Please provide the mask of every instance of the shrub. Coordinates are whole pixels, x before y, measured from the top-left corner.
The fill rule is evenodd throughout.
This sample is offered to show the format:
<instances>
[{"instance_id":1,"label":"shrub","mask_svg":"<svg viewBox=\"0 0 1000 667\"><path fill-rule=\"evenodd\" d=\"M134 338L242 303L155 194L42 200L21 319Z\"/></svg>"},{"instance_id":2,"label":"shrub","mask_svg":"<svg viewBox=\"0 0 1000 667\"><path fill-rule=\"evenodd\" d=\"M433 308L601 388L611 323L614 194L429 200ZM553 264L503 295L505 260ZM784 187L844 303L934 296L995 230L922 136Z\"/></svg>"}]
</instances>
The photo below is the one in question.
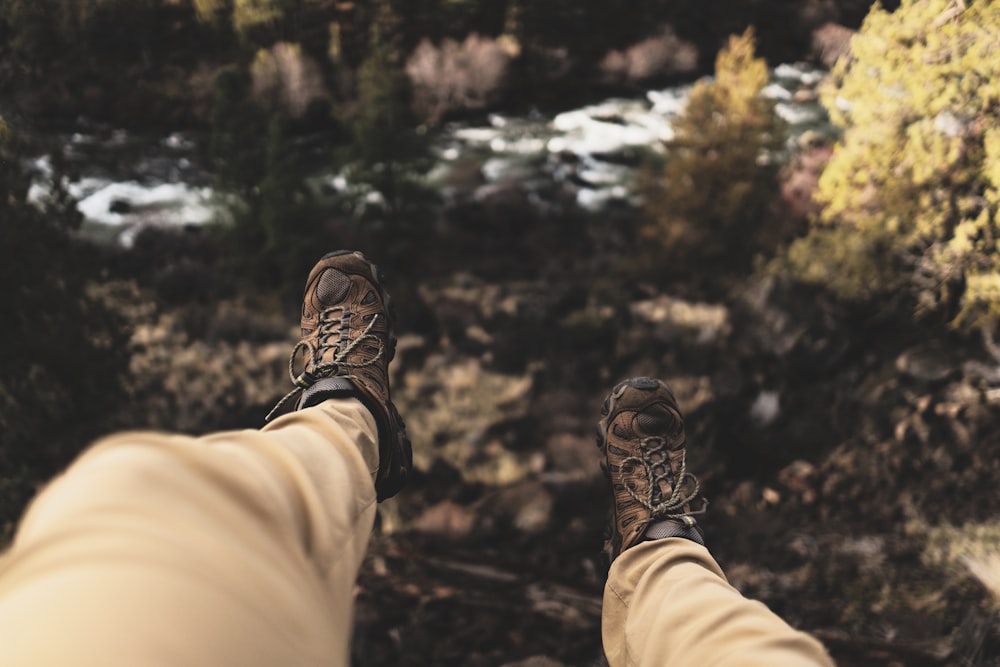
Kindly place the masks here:
<instances>
[{"instance_id":1,"label":"shrub","mask_svg":"<svg viewBox=\"0 0 1000 667\"><path fill-rule=\"evenodd\" d=\"M472 34L460 43L448 37L437 48L430 40L424 39L407 60L406 71L413 85L414 106L432 122L438 122L448 111L481 109L496 101L502 90L512 58L501 42L490 38Z\"/></svg>"},{"instance_id":2,"label":"shrub","mask_svg":"<svg viewBox=\"0 0 1000 667\"><path fill-rule=\"evenodd\" d=\"M946 523L939 526L928 526L918 521L907 528L916 533L928 536L923 558L928 564L942 568L947 572L960 576L971 575L981 583L991 594L995 604L1000 605L1000 523L991 520L983 523L967 523L959 527Z\"/></svg>"},{"instance_id":3,"label":"shrub","mask_svg":"<svg viewBox=\"0 0 1000 667\"><path fill-rule=\"evenodd\" d=\"M644 197L644 222L640 231L648 249L647 262L679 272L710 263L721 275L749 268L755 252L769 244L768 210L777 195L775 155L784 145L784 125L774 112L773 102L759 95L770 79L766 62L754 57L754 37L750 29L741 36L733 36L717 57L714 79L701 81L692 88L685 110L674 122L675 137L666 144L666 161L662 170L649 168L642 175L641 186Z\"/></svg>"},{"instance_id":4,"label":"shrub","mask_svg":"<svg viewBox=\"0 0 1000 667\"><path fill-rule=\"evenodd\" d=\"M201 21L212 22L228 17L235 32L245 38L254 30L271 27L295 17L299 13L321 3L315 0L193 0L193 5L197 16Z\"/></svg>"},{"instance_id":5,"label":"shrub","mask_svg":"<svg viewBox=\"0 0 1000 667\"><path fill-rule=\"evenodd\" d=\"M258 52L251 69L253 97L271 105L294 119L302 118L312 103L325 97L325 91L322 74L315 60L304 54L298 44L283 42L278 42L269 49L262 49Z\"/></svg>"},{"instance_id":6,"label":"shrub","mask_svg":"<svg viewBox=\"0 0 1000 667\"><path fill-rule=\"evenodd\" d=\"M605 79L612 81L623 80L634 83L657 77L671 76L694 73L698 63L698 49L693 43L680 39L671 26L664 26L658 34L646 38L622 50L610 50L598 65L598 70Z\"/></svg>"},{"instance_id":7,"label":"shrub","mask_svg":"<svg viewBox=\"0 0 1000 667\"><path fill-rule=\"evenodd\" d=\"M919 315L937 311L960 326L991 328L1000 316L1000 253L997 230L1000 190L1000 4L988 2L963 3L952 0L905 0L894 14L875 6L851 44L852 58L842 60L834 71L835 86L824 96L824 104L845 132L820 180L816 197L823 209L806 236L792 244L787 256L790 269L805 280L825 285L843 297L860 298L902 293L912 300Z\"/></svg>"}]
</instances>

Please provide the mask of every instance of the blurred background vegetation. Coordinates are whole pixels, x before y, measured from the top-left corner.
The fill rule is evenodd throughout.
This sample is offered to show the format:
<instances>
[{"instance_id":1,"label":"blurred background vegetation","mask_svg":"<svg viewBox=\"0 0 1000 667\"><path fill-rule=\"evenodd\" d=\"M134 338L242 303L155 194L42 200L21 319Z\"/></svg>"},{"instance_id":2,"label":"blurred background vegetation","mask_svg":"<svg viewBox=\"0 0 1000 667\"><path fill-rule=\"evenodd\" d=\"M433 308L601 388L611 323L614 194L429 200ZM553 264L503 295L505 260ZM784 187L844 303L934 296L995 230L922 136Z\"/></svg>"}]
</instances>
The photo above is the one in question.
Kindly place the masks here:
<instances>
[{"instance_id":1,"label":"blurred background vegetation","mask_svg":"<svg viewBox=\"0 0 1000 667\"><path fill-rule=\"evenodd\" d=\"M129 349L128 330L122 316L86 283L86 277L98 275L99 265L85 248L73 241L72 234L82 221L73 201L55 184L54 195L47 205L37 207L27 202L29 180L19 164L23 147L7 125L0 123L0 246L4 249L0 269L3 287L0 305L5 315L0 335L0 488L4 534L9 534L11 524L39 485L62 468L85 441L110 426L109 417L123 401Z\"/></svg>"},{"instance_id":2,"label":"blurred background vegetation","mask_svg":"<svg viewBox=\"0 0 1000 667\"><path fill-rule=\"evenodd\" d=\"M460 513L484 511L511 480L564 473L551 449L588 418L598 395L627 372L677 375L716 502L722 555L749 564L734 580L807 625L869 630L872 623L897 623L913 634L961 626L960 609L989 607L982 590L997 590L995 472L1000 469L1000 348L994 336L1000 311L1000 4L984 0L906 0L871 6L862 0L726 0L719 2L545 0L0 0L0 518L6 537L32 493L97 434L112 428L149 427L194 431L253 426L279 394L303 275L326 249L360 246L388 268L404 328L412 333L396 362L408 419L427 432L414 438L421 470L409 507L383 507L387 526L427 526L443 511L447 525L508 525ZM563 191L533 190L516 180L486 184L486 165L460 158L441 177L434 139L448 125L542 117L609 98L634 99L663 87L685 91L667 138L603 158L636 171L625 198L594 211ZM150 134L187 133L224 209L212 225L140 231L126 248L83 232L64 138L85 122ZM772 91L778 64L806 60L825 69L819 97L836 136L793 132ZM757 569L764 522L742 521L733 506L833 533L770 555L792 573L784 589ZM997 633L951 632L945 648L875 646L920 664L996 664ZM543 167L586 182L581 157L555 150ZM550 513L598 505L574 487L548 504ZM886 566L870 571L859 531L882 540ZM560 549L579 552L585 531L563 516ZM847 664L903 664L862 660L843 636L827 635ZM503 539L530 551L532 531L511 519L521 532ZM935 521L946 509L963 521Z\"/></svg>"}]
</instances>

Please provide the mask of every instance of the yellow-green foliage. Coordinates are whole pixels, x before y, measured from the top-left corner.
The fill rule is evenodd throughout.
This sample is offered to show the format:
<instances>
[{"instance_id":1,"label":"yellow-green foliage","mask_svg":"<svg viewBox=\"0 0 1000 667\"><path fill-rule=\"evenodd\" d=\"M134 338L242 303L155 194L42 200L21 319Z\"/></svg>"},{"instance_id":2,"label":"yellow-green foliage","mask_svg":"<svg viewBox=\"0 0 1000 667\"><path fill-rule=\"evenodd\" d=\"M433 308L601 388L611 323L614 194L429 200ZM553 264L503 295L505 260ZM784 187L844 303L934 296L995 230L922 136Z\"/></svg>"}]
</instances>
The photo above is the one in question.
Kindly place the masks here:
<instances>
[{"instance_id":1,"label":"yellow-green foliage","mask_svg":"<svg viewBox=\"0 0 1000 667\"><path fill-rule=\"evenodd\" d=\"M259 26L270 26L283 19L310 6L321 5L321 0L228 0L192 0L197 15L200 20L210 22L218 19L227 13L234 29L238 34L242 35Z\"/></svg>"},{"instance_id":2,"label":"yellow-green foliage","mask_svg":"<svg viewBox=\"0 0 1000 667\"><path fill-rule=\"evenodd\" d=\"M675 138L667 144L667 158L662 171L647 171L643 178L646 220L641 233L657 247L656 254L667 263L724 260L729 268L744 268L763 241L767 227L767 209L777 191L773 156L783 145L784 125L776 115L773 102L760 94L770 79L766 62L754 56L755 42L750 29L744 35L731 37L727 47L717 56L714 79L701 81L692 88L685 110L674 122Z\"/></svg>"},{"instance_id":3,"label":"yellow-green foliage","mask_svg":"<svg viewBox=\"0 0 1000 667\"><path fill-rule=\"evenodd\" d=\"M193 0L193 4L196 14L201 21L211 21L215 19L218 12L223 9L223 4L222 0Z\"/></svg>"},{"instance_id":4,"label":"yellow-green foliage","mask_svg":"<svg viewBox=\"0 0 1000 667\"><path fill-rule=\"evenodd\" d=\"M992 325L1000 316L1000 238L997 234L1000 168L1000 3L983 0L905 0L894 14L875 6L851 44L853 58L841 61L834 72L834 84L823 98L833 120L844 128L844 135L820 180L816 197L823 209L808 235L791 246L788 257L793 271L808 280L823 283L844 296L855 297L902 289L911 292L921 309L933 309L946 300L962 299L958 322L967 325Z\"/></svg>"},{"instance_id":5,"label":"yellow-green foliage","mask_svg":"<svg viewBox=\"0 0 1000 667\"><path fill-rule=\"evenodd\" d=\"M988 522L980 524L967 524L961 527L957 527L946 525L929 529L925 526L916 524L909 529L927 534L928 538L924 559L930 564L947 568L960 567L965 573L970 574L991 592L996 602L1000 605L1000 522Z\"/></svg>"},{"instance_id":6,"label":"yellow-green foliage","mask_svg":"<svg viewBox=\"0 0 1000 667\"><path fill-rule=\"evenodd\" d=\"M233 0L233 24L238 33L242 33L255 26L272 23L283 15L287 5L292 3L282 2L282 0Z\"/></svg>"}]
</instances>

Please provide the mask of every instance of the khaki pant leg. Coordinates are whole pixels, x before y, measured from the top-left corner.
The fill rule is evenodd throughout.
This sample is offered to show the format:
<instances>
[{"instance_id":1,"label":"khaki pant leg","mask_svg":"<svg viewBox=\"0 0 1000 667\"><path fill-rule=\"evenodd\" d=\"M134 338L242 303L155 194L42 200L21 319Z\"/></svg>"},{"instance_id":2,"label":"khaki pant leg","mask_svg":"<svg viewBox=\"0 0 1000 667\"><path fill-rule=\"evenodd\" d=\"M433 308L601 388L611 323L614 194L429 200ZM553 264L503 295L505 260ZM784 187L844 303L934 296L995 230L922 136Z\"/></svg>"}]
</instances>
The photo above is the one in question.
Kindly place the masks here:
<instances>
[{"instance_id":1,"label":"khaki pant leg","mask_svg":"<svg viewBox=\"0 0 1000 667\"><path fill-rule=\"evenodd\" d=\"M201 438L143 432L117 434L94 445L37 497L25 515L10 550L0 561L0 664L5 666L251 666L342 665L347 663L354 581L366 548L375 513L373 475L378 465L376 426L370 413L355 399L339 399L281 417L263 430L224 432Z\"/></svg>"},{"instance_id":2,"label":"khaki pant leg","mask_svg":"<svg viewBox=\"0 0 1000 667\"><path fill-rule=\"evenodd\" d=\"M611 667L637 666L702 667L784 667L833 666L832 662L820 643L809 635L794 630L761 603L747 599L727 583L723 573L706 548L684 538L667 538L640 544L625 551L612 565L604 595L602 627L604 647Z\"/></svg>"}]
</instances>

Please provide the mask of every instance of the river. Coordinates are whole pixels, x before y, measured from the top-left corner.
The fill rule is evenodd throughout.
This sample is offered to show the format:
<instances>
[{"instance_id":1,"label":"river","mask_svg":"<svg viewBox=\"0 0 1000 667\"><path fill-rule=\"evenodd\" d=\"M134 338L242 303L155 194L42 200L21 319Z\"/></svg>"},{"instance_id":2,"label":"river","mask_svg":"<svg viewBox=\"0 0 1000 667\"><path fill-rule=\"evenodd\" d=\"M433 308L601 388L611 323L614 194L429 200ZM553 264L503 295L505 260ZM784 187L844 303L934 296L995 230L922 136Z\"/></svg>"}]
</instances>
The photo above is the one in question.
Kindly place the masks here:
<instances>
[{"instance_id":1,"label":"river","mask_svg":"<svg viewBox=\"0 0 1000 667\"><path fill-rule=\"evenodd\" d=\"M643 152L662 149L662 143L672 137L672 120L683 109L691 85L649 91L636 98L614 98L549 116L533 112L521 116L491 113L478 122L449 123L437 130L432 142L437 164L427 178L441 188L447 202L449 191L444 178L458 161L479 166L482 189L513 180L540 206L553 191L568 192L583 209L597 211L614 203L634 205L637 201L632 187ZM199 225L226 220L230 202L213 190L210 175L200 160L199 142L205 138L181 133L151 137L79 121L75 132L56 138L63 144L71 175L67 185L85 219L85 233L128 246L142 227ZM763 94L775 101L777 111L790 125L789 148L794 147L805 132L815 132L829 139L836 134L818 100L817 90L827 73L807 64L782 64L772 70L772 81ZM45 182L52 170L52 159L44 154L32 161L37 176L30 195L36 201L47 195ZM313 180L333 190L348 188L344 174L320 171Z\"/></svg>"}]
</instances>

